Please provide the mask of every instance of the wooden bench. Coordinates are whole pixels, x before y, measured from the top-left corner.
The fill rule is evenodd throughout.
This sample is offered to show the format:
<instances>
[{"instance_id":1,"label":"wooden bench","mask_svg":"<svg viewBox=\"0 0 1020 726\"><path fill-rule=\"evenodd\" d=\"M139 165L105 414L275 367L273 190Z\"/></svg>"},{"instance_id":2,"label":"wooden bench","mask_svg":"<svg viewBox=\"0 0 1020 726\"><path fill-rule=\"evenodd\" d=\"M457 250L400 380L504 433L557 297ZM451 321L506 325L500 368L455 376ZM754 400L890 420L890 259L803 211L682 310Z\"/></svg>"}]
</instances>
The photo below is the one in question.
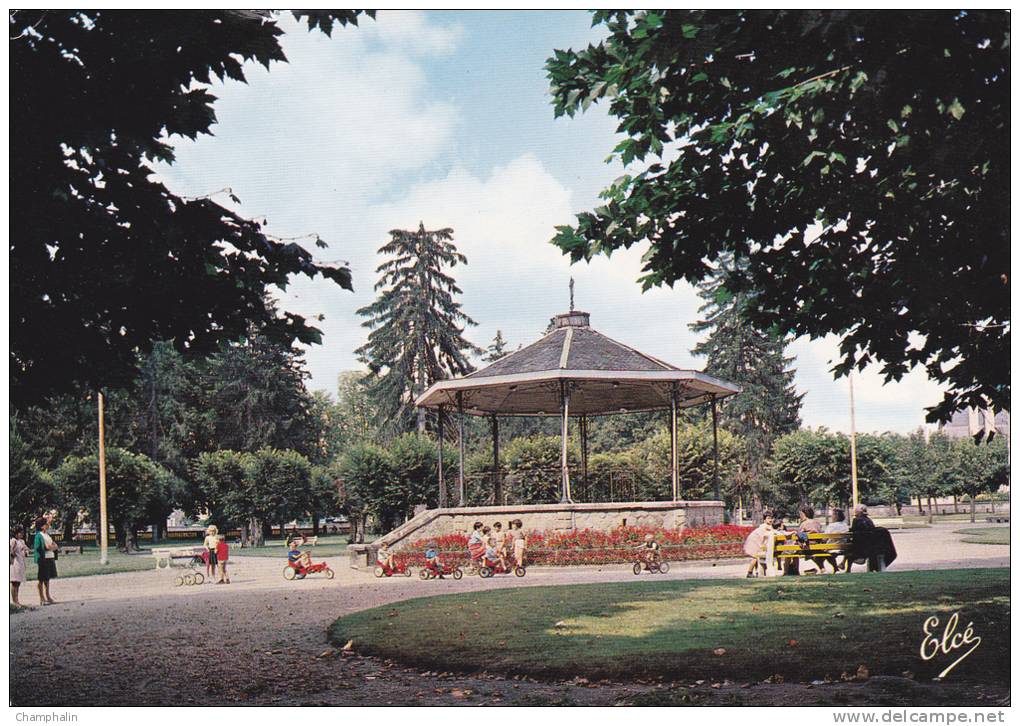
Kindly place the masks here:
<instances>
[{"instance_id":1,"label":"wooden bench","mask_svg":"<svg viewBox=\"0 0 1020 726\"><path fill-rule=\"evenodd\" d=\"M821 565L828 561L836 567L836 557L845 556L851 551L851 533L809 533L807 544L802 543L793 533L774 533L772 545L772 566L785 570L786 563L803 560L811 561ZM766 540L766 551L769 544Z\"/></svg>"},{"instance_id":2,"label":"wooden bench","mask_svg":"<svg viewBox=\"0 0 1020 726\"><path fill-rule=\"evenodd\" d=\"M83 554L83 546L73 546L69 545L67 546L60 546L59 551L60 554Z\"/></svg>"},{"instance_id":3,"label":"wooden bench","mask_svg":"<svg viewBox=\"0 0 1020 726\"><path fill-rule=\"evenodd\" d=\"M205 550L204 546L191 546L189 547L177 547L155 548L151 549L151 554L155 559L156 569L167 569L171 567L175 559L186 559L190 560L196 557L201 557Z\"/></svg>"}]
</instances>

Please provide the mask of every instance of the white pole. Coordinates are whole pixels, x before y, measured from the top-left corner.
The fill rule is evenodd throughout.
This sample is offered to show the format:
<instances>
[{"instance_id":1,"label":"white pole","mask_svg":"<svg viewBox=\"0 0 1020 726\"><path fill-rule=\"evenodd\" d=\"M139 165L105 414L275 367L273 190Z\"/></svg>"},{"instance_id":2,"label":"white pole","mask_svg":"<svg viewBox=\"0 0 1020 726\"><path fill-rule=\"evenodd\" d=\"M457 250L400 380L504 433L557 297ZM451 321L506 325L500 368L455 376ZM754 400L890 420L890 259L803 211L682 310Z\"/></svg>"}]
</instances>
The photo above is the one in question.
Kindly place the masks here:
<instances>
[{"instance_id":1,"label":"white pole","mask_svg":"<svg viewBox=\"0 0 1020 726\"><path fill-rule=\"evenodd\" d=\"M108 524L106 478L104 411L104 395L99 391L98 396L99 454L100 504L100 563L104 565L108 564Z\"/></svg>"},{"instance_id":2,"label":"white pole","mask_svg":"<svg viewBox=\"0 0 1020 726\"><path fill-rule=\"evenodd\" d=\"M855 510L859 502L857 470L856 449L855 413L853 379L852 371L849 375L850 401L851 429L850 435L851 457L852 497L852 505Z\"/></svg>"}]
</instances>

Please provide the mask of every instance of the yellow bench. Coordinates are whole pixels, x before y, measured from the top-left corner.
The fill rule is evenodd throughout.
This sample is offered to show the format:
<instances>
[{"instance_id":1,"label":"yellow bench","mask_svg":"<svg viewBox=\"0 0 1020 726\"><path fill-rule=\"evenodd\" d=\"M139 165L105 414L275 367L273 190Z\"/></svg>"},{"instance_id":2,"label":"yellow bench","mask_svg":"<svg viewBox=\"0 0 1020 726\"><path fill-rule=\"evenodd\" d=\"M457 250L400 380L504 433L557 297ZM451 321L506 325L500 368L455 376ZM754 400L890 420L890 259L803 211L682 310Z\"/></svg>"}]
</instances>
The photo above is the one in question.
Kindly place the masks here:
<instances>
[{"instance_id":1,"label":"yellow bench","mask_svg":"<svg viewBox=\"0 0 1020 726\"><path fill-rule=\"evenodd\" d=\"M818 562L831 561L835 567L836 556L845 556L852 550L851 533L809 533L807 544L802 543L793 533L778 533L773 534L773 557L777 566L781 566L783 561L798 560L808 560Z\"/></svg>"}]
</instances>

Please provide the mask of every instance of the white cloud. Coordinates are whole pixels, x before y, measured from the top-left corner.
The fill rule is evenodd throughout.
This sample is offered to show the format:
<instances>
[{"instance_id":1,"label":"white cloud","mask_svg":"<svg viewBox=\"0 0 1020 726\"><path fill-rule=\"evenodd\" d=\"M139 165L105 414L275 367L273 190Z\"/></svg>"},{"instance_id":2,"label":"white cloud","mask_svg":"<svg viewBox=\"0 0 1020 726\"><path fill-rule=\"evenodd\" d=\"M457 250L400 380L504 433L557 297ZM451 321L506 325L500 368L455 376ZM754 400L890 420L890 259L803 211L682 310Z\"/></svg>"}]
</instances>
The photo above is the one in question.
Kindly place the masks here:
<instances>
[{"instance_id":1,"label":"white cloud","mask_svg":"<svg viewBox=\"0 0 1020 726\"><path fill-rule=\"evenodd\" d=\"M415 10L395 11L387 11L378 12L376 21L369 31L370 35L376 35L389 47L402 48L414 53L426 55L448 55L454 52L464 32L463 26L458 23L438 25L427 17L424 12ZM362 28L367 27L369 23L363 23Z\"/></svg>"},{"instance_id":2,"label":"white cloud","mask_svg":"<svg viewBox=\"0 0 1020 726\"><path fill-rule=\"evenodd\" d=\"M248 83L213 83L218 121L213 128L214 136L202 136L194 143L176 140L178 162L173 166L158 169L172 187L204 193L230 185L243 202L243 214L271 217L275 232L285 236L317 231L326 236L318 213L326 209L338 228L346 214L384 193L402 174L415 173L437 161L450 144L460 119L453 105L432 99L425 71L410 53L420 51L419 46L380 41L381 31L366 19L361 27L336 30L332 39L318 32L309 32L284 13L279 20L286 31L281 40L289 63L274 63L269 71L253 63L245 66ZM452 41L458 33L430 27L418 13L403 21L399 17L379 21L420 30L426 39L443 33Z\"/></svg>"},{"instance_id":3,"label":"white cloud","mask_svg":"<svg viewBox=\"0 0 1020 726\"><path fill-rule=\"evenodd\" d=\"M897 382L885 383L878 364L854 373L854 391L856 414L856 427L858 431L911 431L924 424L924 408L938 403L942 396L942 388L929 379L922 368L915 368ZM849 432L850 426L849 382L846 377L834 382L830 369L839 361L839 338L833 334L814 341L804 338L797 340L788 351L797 356L797 389L805 393L802 420L805 425L814 427L824 425L831 429Z\"/></svg>"}]
</instances>

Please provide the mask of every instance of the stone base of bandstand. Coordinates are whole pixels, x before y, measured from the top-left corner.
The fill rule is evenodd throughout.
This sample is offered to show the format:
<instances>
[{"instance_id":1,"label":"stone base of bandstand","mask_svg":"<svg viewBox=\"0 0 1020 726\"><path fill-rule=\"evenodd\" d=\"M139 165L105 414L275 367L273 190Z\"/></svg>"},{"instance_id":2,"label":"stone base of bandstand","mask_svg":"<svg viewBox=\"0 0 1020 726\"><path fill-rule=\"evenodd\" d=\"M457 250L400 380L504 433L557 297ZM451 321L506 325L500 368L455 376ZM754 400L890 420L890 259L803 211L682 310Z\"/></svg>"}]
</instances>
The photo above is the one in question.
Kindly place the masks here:
<instances>
[{"instance_id":1,"label":"stone base of bandstand","mask_svg":"<svg viewBox=\"0 0 1020 726\"><path fill-rule=\"evenodd\" d=\"M489 526L500 520L505 526L508 520L521 519L524 531L554 531L590 529L601 531L610 531L624 526L629 527L672 529L720 524L724 522L724 503L720 501L659 501L651 502L580 503L540 504L496 506L473 506L425 510L407 522L370 544L349 545L351 566L356 569L374 567L377 548L384 543L393 551L398 551L417 541L458 533L470 534L474 522L480 521Z\"/></svg>"}]
</instances>

